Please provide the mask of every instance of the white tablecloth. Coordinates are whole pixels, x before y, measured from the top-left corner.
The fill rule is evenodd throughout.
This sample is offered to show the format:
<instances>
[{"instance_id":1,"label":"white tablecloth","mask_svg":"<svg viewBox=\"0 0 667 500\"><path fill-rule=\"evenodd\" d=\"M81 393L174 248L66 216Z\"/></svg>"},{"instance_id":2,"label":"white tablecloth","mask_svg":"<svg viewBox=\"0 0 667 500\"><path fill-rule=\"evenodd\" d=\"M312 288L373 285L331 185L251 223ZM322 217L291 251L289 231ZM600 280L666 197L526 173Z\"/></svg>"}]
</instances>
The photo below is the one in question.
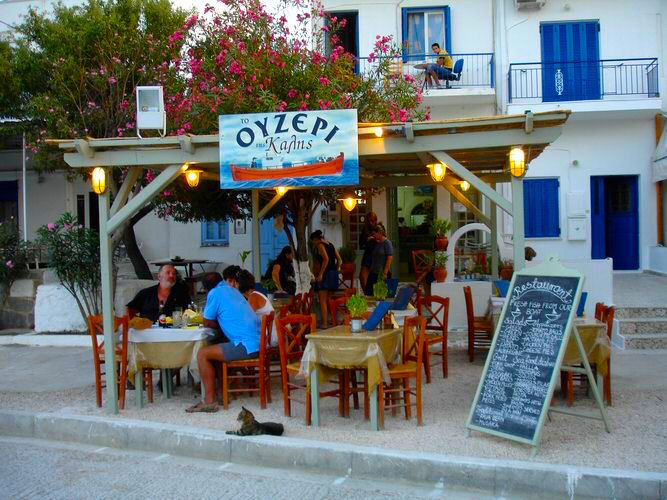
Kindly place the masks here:
<instances>
[{"instance_id":1,"label":"white tablecloth","mask_svg":"<svg viewBox=\"0 0 667 500\"><path fill-rule=\"evenodd\" d=\"M192 341L197 341L205 339L214 331L203 328L192 329L182 328L167 328L154 327L141 330L129 329L129 337L128 342L133 343L175 342Z\"/></svg>"}]
</instances>

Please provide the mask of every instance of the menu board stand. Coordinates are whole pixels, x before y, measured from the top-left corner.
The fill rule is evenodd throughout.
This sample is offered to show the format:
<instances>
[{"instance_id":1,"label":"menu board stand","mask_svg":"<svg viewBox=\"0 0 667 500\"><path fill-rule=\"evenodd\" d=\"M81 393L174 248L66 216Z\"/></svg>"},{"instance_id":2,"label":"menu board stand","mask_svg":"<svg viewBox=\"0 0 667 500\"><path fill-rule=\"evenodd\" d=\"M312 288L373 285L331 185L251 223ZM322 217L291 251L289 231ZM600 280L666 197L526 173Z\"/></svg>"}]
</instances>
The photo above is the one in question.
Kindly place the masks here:
<instances>
[{"instance_id":1,"label":"menu board stand","mask_svg":"<svg viewBox=\"0 0 667 500\"><path fill-rule=\"evenodd\" d=\"M545 415L549 418L551 413L559 413L604 421L606 431L611 432L600 394L577 329L573 322L584 279L578 271L563 267L557 256L551 256L541 265L515 273L500 317L466 425L466 438L473 429L533 446L533 456L537 454ZM561 370L587 375L600 414L568 408L551 406L554 389ZM574 337L584 367L563 366L562 362L571 332Z\"/></svg>"}]
</instances>

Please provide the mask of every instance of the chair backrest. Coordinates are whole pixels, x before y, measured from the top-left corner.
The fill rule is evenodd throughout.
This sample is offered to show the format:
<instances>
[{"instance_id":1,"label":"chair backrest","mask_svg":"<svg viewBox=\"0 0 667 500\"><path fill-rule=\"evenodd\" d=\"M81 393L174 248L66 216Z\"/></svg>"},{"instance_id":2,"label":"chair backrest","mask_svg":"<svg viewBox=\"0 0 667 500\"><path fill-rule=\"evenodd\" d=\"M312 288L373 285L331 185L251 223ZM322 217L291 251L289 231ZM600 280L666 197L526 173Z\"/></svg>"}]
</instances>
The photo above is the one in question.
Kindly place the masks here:
<instances>
[{"instance_id":1,"label":"chair backrest","mask_svg":"<svg viewBox=\"0 0 667 500\"><path fill-rule=\"evenodd\" d=\"M314 300L314 290L312 289L308 292L302 294L300 314L305 315L310 315L312 311L312 308Z\"/></svg>"},{"instance_id":2,"label":"chair backrest","mask_svg":"<svg viewBox=\"0 0 667 500\"><path fill-rule=\"evenodd\" d=\"M474 312L474 307L471 290L471 286L464 286L463 288L466 307L466 311L468 324L468 330L474 334L474 321L475 317Z\"/></svg>"},{"instance_id":3,"label":"chair backrest","mask_svg":"<svg viewBox=\"0 0 667 500\"><path fill-rule=\"evenodd\" d=\"M615 306L608 306L603 303L596 303L596 319L597 319L607 324L607 335L611 340L613 328L613 322L615 311Z\"/></svg>"},{"instance_id":4,"label":"chair backrest","mask_svg":"<svg viewBox=\"0 0 667 500\"><path fill-rule=\"evenodd\" d=\"M419 316L413 317L406 317L404 323L403 339L402 362L415 361L417 365L417 376L419 381L422 372L421 367L423 358L426 324L426 318Z\"/></svg>"},{"instance_id":5,"label":"chair backrest","mask_svg":"<svg viewBox=\"0 0 667 500\"><path fill-rule=\"evenodd\" d=\"M507 293L509 289L510 282L509 280L505 280L499 279L501 280L496 280L493 282L495 287L498 292L498 296L501 297L506 297Z\"/></svg>"},{"instance_id":6,"label":"chair backrest","mask_svg":"<svg viewBox=\"0 0 667 500\"><path fill-rule=\"evenodd\" d=\"M462 72L464 61L464 59L458 59L455 63L453 67L452 72L456 74L460 74Z\"/></svg>"},{"instance_id":7,"label":"chair backrest","mask_svg":"<svg viewBox=\"0 0 667 500\"><path fill-rule=\"evenodd\" d=\"M329 311L331 315L332 321L332 325L336 327L339 323L337 317L339 312L340 312L343 318L347 312L346 303L348 299L346 295L335 299L329 299L328 303Z\"/></svg>"},{"instance_id":8,"label":"chair backrest","mask_svg":"<svg viewBox=\"0 0 667 500\"><path fill-rule=\"evenodd\" d=\"M450 298L431 295L429 296L421 297L417 304L418 315L424 317L426 320L426 328L429 330L434 330L441 331L443 334L448 331L448 318Z\"/></svg>"},{"instance_id":9,"label":"chair backrest","mask_svg":"<svg viewBox=\"0 0 667 500\"><path fill-rule=\"evenodd\" d=\"M413 250L411 255L417 283L420 283L428 272L432 269L434 252L430 250Z\"/></svg>"},{"instance_id":10,"label":"chair backrest","mask_svg":"<svg viewBox=\"0 0 667 500\"><path fill-rule=\"evenodd\" d=\"M408 285L400 288L396 294L395 298L392 304L392 310L405 310L410 300L415 293L414 286Z\"/></svg>"},{"instance_id":11,"label":"chair backrest","mask_svg":"<svg viewBox=\"0 0 667 500\"><path fill-rule=\"evenodd\" d=\"M103 323L103 315L96 315L94 316L88 316L88 327L91 338L93 352L95 359L99 359L101 349L105 342L98 344L97 337L98 334L104 334ZM127 315L120 317L115 316L113 327L114 331L117 331L119 327L122 327L122 353L125 358L127 355L127 351L129 332L129 315Z\"/></svg>"},{"instance_id":12,"label":"chair backrest","mask_svg":"<svg viewBox=\"0 0 667 500\"><path fill-rule=\"evenodd\" d=\"M301 306L302 298L303 294L294 294L290 299L287 309L287 314L301 314Z\"/></svg>"},{"instance_id":13,"label":"chair backrest","mask_svg":"<svg viewBox=\"0 0 667 500\"><path fill-rule=\"evenodd\" d=\"M277 318L276 320L278 340L281 362L281 367L286 367L289 362L300 360L303 354L307 340L305 336L316 331L316 320L315 315L288 315L288 316Z\"/></svg>"},{"instance_id":14,"label":"chair backrest","mask_svg":"<svg viewBox=\"0 0 667 500\"><path fill-rule=\"evenodd\" d=\"M388 297L392 297L392 298L396 295L396 291L398 287L399 282L398 278L388 278L387 277L386 282L388 289Z\"/></svg>"}]
</instances>

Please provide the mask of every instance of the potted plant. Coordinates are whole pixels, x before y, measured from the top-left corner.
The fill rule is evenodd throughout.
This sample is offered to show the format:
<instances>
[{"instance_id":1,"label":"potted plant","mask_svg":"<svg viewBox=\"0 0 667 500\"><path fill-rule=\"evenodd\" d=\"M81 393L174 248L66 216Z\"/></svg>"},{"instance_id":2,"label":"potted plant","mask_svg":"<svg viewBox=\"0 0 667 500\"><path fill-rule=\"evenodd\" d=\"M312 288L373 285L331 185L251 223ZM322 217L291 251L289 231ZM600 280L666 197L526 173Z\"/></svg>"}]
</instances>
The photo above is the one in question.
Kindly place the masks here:
<instances>
[{"instance_id":1,"label":"potted plant","mask_svg":"<svg viewBox=\"0 0 667 500\"><path fill-rule=\"evenodd\" d=\"M446 251L448 244L448 240L447 235L451 229L451 223L448 219L443 219L435 218L431 226L432 231L435 237L435 242L436 250L441 251Z\"/></svg>"},{"instance_id":2,"label":"potted plant","mask_svg":"<svg viewBox=\"0 0 667 500\"><path fill-rule=\"evenodd\" d=\"M508 259L509 260L501 260L499 267L499 275L501 279L506 280L511 280L513 273L513 261Z\"/></svg>"},{"instance_id":3,"label":"potted plant","mask_svg":"<svg viewBox=\"0 0 667 500\"><path fill-rule=\"evenodd\" d=\"M241 266L244 270L245 268L245 262L247 258L252 252L249 250L244 250L238 253L241 261Z\"/></svg>"},{"instance_id":4,"label":"potted plant","mask_svg":"<svg viewBox=\"0 0 667 500\"><path fill-rule=\"evenodd\" d=\"M374 298L378 301L382 301L387 298L389 291L384 276L379 276L377 281L373 286L373 294Z\"/></svg>"},{"instance_id":5,"label":"potted plant","mask_svg":"<svg viewBox=\"0 0 667 500\"><path fill-rule=\"evenodd\" d=\"M440 283L445 282L447 275L446 267L446 263L448 259L448 254L444 251L436 251L434 259L434 276L437 282Z\"/></svg>"},{"instance_id":6,"label":"potted plant","mask_svg":"<svg viewBox=\"0 0 667 500\"><path fill-rule=\"evenodd\" d=\"M356 269L356 263L355 263L357 255L356 251L352 245L348 245L340 248L339 251L342 260L341 271L343 280L348 280L353 281Z\"/></svg>"},{"instance_id":7,"label":"potted plant","mask_svg":"<svg viewBox=\"0 0 667 500\"><path fill-rule=\"evenodd\" d=\"M352 332L357 332L361 331L363 320L362 316L368 309L367 303L365 297L358 295L353 295L346 301L346 306L350 314L351 320L350 326Z\"/></svg>"}]
</instances>

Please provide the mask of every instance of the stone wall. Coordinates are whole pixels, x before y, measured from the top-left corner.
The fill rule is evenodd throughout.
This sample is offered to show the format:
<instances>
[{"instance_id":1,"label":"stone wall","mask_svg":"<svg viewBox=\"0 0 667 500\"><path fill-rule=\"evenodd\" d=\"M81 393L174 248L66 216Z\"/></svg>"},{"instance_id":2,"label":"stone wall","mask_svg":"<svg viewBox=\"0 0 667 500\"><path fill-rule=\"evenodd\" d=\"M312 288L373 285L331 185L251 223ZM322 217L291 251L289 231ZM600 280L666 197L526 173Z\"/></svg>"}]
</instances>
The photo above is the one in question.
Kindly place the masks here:
<instances>
[{"instance_id":1,"label":"stone wall","mask_svg":"<svg viewBox=\"0 0 667 500\"><path fill-rule=\"evenodd\" d=\"M35 322L34 316L35 298L35 292L37 288L42 281L42 271L31 271L29 276L25 279L16 280L13 284L8 297L4 303L0 305L0 329L33 329Z\"/></svg>"}]
</instances>

